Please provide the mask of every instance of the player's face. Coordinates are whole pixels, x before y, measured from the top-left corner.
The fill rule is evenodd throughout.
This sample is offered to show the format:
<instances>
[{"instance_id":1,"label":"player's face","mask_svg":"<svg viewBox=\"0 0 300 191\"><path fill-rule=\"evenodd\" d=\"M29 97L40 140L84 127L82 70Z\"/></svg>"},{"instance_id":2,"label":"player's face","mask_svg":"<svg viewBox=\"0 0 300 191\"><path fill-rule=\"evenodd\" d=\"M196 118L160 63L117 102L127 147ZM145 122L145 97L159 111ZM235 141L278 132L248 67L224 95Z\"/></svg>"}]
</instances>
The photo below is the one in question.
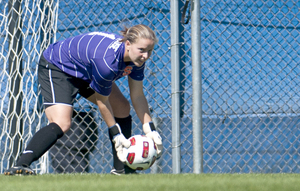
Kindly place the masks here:
<instances>
[{"instance_id":1,"label":"player's face","mask_svg":"<svg viewBox=\"0 0 300 191\"><path fill-rule=\"evenodd\" d=\"M129 59L128 61L130 61L134 63L135 65L139 67L142 66L145 61L149 59L150 55L151 55L154 48L154 44L153 40L140 38L135 43L131 43L128 41L126 41L126 45L127 55ZM124 60L126 61L126 59Z\"/></svg>"}]
</instances>

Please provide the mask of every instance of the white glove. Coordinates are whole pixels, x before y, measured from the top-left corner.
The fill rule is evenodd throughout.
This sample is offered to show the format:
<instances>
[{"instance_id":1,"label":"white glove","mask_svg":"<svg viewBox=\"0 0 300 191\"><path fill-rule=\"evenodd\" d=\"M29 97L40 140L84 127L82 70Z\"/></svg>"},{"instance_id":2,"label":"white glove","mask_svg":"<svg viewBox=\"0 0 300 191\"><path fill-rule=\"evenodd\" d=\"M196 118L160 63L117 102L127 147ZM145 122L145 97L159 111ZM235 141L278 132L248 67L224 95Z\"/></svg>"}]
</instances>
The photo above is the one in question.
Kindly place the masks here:
<instances>
[{"instance_id":1,"label":"white glove","mask_svg":"<svg viewBox=\"0 0 300 191\"><path fill-rule=\"evenodd\" d=\"M143 130L146 136L152 139L154 142L156 146L157 152L157 158L160 158L162 154L163 147L162 143L162 139L158 132L157 132L153 123L154 122L151 122L143 124Z\"/></svg>"},{"instance_id":2,"label":"white glove","mask_svg":"<svg viewBox=\"0 0 300 191\"><path fill-rule=\"evenodd\" d=\"M125 163L126 159L126 158L123 153L123 149L124 147L126 148L130 147L131 143L128 139L125 138L121 131L119 124L116 123L115 125L109 128L110 133L113 137L113 141L117 154L118 157L121 162Z\"/></svg>"}]
</instances>

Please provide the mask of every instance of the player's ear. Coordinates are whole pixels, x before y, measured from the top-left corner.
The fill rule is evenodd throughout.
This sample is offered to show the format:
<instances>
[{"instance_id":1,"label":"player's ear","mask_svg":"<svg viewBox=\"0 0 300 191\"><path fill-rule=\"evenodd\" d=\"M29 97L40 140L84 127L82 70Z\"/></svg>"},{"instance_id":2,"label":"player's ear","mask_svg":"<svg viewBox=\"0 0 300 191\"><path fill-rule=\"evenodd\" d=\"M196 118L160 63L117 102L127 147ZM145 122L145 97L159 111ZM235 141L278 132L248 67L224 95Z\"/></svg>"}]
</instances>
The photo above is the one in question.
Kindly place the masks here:
<instances>
[{"instance_id":1,"label":"player's ear","mask_svg":"<svg viewBox=\"0 0 300 191\"><path fill-rule=\"evenodd\" d=\"M131 44L129 40L126 40L125 43L126 48L131 46Z\"/></svg>"}]
</instances>

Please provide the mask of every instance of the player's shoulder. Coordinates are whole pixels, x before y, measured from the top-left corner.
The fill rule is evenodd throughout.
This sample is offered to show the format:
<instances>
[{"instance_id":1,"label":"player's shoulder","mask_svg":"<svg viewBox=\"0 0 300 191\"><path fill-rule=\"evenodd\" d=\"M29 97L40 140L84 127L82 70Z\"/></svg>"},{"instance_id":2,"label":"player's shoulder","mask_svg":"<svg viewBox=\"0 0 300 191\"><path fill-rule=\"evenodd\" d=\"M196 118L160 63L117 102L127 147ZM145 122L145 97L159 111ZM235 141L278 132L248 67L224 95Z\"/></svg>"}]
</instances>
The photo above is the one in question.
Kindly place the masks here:
<instances>
[{"instance_id":1,"label":"player's shoulder","mask_svg":"<svg viewBox=\"0 0 300 191\"><path fill-rule=\"evenodd\" d=\"M120 38L120 35L114 33L103 31L96 31L92 32L86 33L87 36L96 36L103 37L113 40L115 40Z\"/></svg>"}]
</instances>

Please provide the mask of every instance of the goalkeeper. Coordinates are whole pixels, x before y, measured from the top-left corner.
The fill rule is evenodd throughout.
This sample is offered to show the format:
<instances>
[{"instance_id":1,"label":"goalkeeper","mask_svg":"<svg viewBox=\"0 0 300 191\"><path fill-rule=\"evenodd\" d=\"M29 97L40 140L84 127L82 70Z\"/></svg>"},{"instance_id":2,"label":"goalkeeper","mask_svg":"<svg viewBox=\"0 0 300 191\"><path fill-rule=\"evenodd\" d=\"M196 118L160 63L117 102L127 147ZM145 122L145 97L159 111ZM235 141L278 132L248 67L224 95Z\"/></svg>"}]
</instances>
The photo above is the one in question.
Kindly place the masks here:
<instances>
[{"instance_id":1,"label":"goalkeeper","mask_svg":"<svg viewBox=\"0 0 300 191\"><path fill-rule=\"evenodd\" d=\"M145 25L139 24L121 31L121 35L105 32L92 32L80 35L63 40L50 45L43 53L40 59L38 71L38 78L41 90L44 101L45 113L50 123L36 132L14 166L5 171L5 175L28 174L36 174L30 167L31 163L37 160L66 132L70 129L73 110L73 103L75 98L78 93L98 106L102 117L109 128L109 135L112 143L114 162L111 173L118 175L135 172L124 165L125 157L123 154L123 147L130 147L130 142L127 138L131 137L131 121L129 101L125 98L115 83L115 81L125 76L128 76L128 83L132 104L143 126L144 133L153 140L156 145L158 156L160 156L162 151L162 141L152 122L149 112L148 103L143 92L143 83L145 63L149 58L157 41L155 34L152 29Z\"/></svg>"}]
</instances>

